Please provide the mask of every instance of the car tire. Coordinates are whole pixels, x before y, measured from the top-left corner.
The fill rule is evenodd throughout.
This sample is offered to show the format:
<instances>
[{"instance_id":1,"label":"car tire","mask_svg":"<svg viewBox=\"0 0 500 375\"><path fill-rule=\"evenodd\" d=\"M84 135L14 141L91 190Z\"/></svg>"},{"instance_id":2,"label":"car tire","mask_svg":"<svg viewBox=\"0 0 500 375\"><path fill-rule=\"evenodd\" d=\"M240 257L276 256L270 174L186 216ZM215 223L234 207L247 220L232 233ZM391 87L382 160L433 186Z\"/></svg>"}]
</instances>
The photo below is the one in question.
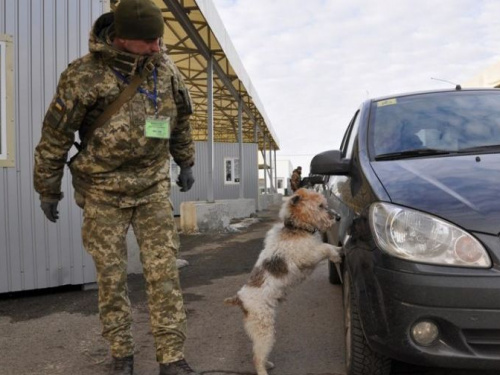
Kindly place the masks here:
<instances>
[{"instance_id":1,"label":"car tire","mask_svg":"<svg viewBox=\"0 0 500 375\"><path fill-rule=\"evenodd\" d=\"M340 285L342 282L340 275L335 265L336 264L331 261L328 261L328 266L329 282L333 285Z\"/></svg>"},{"instance_id":2,"label":"car tire","mask_svg":"<svg viewBox=\"0 0 500 375\"><path fill-rule=\"evenodd\" d=\"M344 267L343 278L344 321L345 327L345 353L346 371L347 375L389 375L391 370L391 359L377 353L370 348L366 340L362 329L357 302L354 293L354 289L351 281L351 277L347 269L349 267Z\"/></svg>"}]
</instances>

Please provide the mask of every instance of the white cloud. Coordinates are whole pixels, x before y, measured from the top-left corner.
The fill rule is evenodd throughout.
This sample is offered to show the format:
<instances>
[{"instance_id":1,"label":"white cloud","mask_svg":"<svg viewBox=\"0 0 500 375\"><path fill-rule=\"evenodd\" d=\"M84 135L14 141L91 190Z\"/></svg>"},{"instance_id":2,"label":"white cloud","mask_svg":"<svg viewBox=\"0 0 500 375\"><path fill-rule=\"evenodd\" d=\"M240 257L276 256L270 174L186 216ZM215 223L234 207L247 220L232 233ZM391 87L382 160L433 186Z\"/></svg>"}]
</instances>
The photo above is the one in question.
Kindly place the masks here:
<instances>
[{"instance_id":1,"label":"white cloud","mask_svg":"<svg viewBox=\"0 0 500 375\"><path fill-rule=\"evenodd\" d=\"M290 155L293 166L302 165L307 176L311 155L324 150L338 148L343 132L359 104L368 97L386 95L407 91L442 88L450 85L430 78L435 77L459 83L470 78L500 59L500 24L497 19L500 12L500 2L496 0L379 0L214 0L215 5L282 145L277 157Z\"/></svg>"}]
</instances>

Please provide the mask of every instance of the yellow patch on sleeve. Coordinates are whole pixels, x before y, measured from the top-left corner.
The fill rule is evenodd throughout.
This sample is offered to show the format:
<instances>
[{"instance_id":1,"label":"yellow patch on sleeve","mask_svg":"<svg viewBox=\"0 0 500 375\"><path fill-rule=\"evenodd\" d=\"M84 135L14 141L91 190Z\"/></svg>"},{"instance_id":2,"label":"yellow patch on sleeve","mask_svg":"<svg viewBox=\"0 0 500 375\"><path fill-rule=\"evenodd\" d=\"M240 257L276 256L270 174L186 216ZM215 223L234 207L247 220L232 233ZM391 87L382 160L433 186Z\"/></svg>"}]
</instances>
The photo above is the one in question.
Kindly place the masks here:
<instances>
[{"instance_id":1,"label":"yellow patch on sleeve","mask_svg":"<svg viewBox=\"0 0 500 375\"><path fill-rule=\"evenodd\" d=\"M390 105L394 105L397 104L397 99L395 98L391 99L390 99L379 101L377 103L377 107L381 107Z\"/></svg>"},{"instance_id":2,"label":"yellow patch on sleeve","mask_svg":"<svg viewBox=\"0 0 500 375\"><path fill-rule=\"evenodd\" d=\"M44 121L54 128L58 128L66 111L66 106L63 100L58 97L51 105L48 110L45 117Z\"/></svg>"},{"instance_id":3,"label":"yellow patch on sleeve","mask_svg":"<svg viewBox=\"0 0 500 375\"><path fill-rule=\"evenodd\" d=\"M65 106L63 101L59 98L58 97L54 103L54 105L55 109L59 112L62 112Z\"/></svg>"}]
</instances>

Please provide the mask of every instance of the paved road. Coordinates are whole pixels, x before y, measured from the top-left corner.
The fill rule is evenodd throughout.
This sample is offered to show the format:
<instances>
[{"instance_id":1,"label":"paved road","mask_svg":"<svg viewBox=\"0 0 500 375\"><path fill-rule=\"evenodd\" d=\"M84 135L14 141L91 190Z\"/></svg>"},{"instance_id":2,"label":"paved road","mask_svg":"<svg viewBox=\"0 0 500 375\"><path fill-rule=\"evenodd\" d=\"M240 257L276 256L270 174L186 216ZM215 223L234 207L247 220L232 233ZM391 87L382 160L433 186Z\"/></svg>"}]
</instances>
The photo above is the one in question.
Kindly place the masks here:
<instances>
[{"instance_id":1,"label":"paved road","mask_svg":"<svg viewBox=\"0 0 500 375\"><path fill-rule=\"evenodd\" d=\"M181 270L181 277L189 319L189 332L186 347L187 358L202 374L219 375L225 374L240 375L253 375L250 341L243 332L241 311L237 308L224 306L223 299L234 294L245 281L262 246L263 237L276 217L277 209L259 213L261 221L237 233L210 235L182 236L182 257L190 261L190 266ZM49 293L31 293L27 295L0 296L0 375L102 375L107 374L109 358L106 342L100 337L100 329L97 313L97 294L95 290L59 290ZM277 342L271 357L276 366L270 375L344 375L343 315L341 304L341 288L328 284L326 264L321 264L309 279L295 290L281 307L277 320ZM130 276L129 284L134 316L134 334L137 349L136 365L137 375L154 375L158 373L150 330L142 275ZM492 375L496 372L454 371L427 369L396 365L393 375Z\"/></svg>"}]
</instances>

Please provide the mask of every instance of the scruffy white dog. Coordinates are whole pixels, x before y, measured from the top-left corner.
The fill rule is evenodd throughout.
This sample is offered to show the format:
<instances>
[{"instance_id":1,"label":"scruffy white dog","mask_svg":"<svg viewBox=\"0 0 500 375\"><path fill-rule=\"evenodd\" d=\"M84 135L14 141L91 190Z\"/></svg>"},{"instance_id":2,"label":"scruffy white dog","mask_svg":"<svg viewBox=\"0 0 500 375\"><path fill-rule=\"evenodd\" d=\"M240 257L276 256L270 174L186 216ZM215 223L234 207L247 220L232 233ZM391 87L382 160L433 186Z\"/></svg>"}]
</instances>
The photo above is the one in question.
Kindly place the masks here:
<instances>
[{"instance_id":1,"label":"scruffy white dog","mask_svg":"<svg viewBox=\"0 0 500 375\"><path fill-rule=\"evenodd\" d=\"M275 224L267 233L264 243L265 247L261 252L247 282L238 292L236 296L226 299L225 303L239 306L244 314L244 324L246 332L253 342L253 360L258 375L268 375L266 368L271 368L275 366L267 360L275 341L274 336L275 313L278 303L284 299L289 288L300 283L312 272L319 262L327 258L336 263L341 262L340 248L323 242L320 234L333 224L333 213L328 209L326 199L320 194L311 190L299 189L293 196L284 203L280 211L280 218L282 222Z\"/></svg>"}]
</instances>

